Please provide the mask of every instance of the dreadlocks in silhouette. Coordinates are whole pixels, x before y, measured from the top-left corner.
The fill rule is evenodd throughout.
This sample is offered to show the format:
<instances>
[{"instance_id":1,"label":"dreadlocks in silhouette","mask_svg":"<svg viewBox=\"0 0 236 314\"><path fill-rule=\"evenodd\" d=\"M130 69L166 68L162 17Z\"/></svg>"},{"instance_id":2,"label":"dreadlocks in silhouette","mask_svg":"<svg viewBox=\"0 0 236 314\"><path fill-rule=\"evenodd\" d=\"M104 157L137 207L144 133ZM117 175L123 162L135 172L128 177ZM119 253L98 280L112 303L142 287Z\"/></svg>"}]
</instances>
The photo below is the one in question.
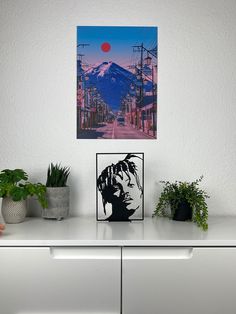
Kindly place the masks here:
<instances>
[{"instance_id":1,"label":"dreadlocks in silhouette","mask_svg":"<svg viewBox=\"0 0 236 314\"><path fill-rule=\"evenodd\" d=\"M112 221L130 221L129 217L133 215L140 206L136 206L134 209L134 200L132 197L133 194L131 189L135 189L140 193L140 198L143 193L143 189L140 182L137 172L137 168L135 164L131 159L136 158L143 159L138 156L133 154L127 154L124 160L119 161L117 164L112 164L104 169L100 175L97 180L97 186L102 196L104 214L107 215L106 210L106 204L111 202L112 208L112 214L105 220Z\"/></svg>"}]
</instances>

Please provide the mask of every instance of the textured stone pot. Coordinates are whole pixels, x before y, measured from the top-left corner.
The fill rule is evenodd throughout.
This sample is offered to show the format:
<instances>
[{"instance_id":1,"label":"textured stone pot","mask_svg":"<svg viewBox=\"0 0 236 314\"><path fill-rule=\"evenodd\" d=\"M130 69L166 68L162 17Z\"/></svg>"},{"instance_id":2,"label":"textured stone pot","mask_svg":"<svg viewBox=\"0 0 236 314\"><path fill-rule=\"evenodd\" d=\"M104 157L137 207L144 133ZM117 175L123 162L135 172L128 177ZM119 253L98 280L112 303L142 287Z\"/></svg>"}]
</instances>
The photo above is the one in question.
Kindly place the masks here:
<instances>
[{"instance_id":1,"label":"textured stone pot","mask_svg":"<svg viewBox=\"0 0 236 314\"><path fill-rule=\"evenodd\" d=\"M44 208L42 211L42 217L44 218L61 220L69 215L69 187L47 187L46 192L46 196L48 204L48 208Z\"/></svg>"},{"instance_id":2,"label":"textured stone pot","mask_svg":"<svg viewBox=\"0 0 236 314\"><path fill-rule=\"evenodd\" d=\"M2 215L5 222L11 224L23 222L25 219L27 211L27 204L26 200L17 201L13 201L12 198L8 197L4 197L2 200Z\"/></svg>"}]
</instances>

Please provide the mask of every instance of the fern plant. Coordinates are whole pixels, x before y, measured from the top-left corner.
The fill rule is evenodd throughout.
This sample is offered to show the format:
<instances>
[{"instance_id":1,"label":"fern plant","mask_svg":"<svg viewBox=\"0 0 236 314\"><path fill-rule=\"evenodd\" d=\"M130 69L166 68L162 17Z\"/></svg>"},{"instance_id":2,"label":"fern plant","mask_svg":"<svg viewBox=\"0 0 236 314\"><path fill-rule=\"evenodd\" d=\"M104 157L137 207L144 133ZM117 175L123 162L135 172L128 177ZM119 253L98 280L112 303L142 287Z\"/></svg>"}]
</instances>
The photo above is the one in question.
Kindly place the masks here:
<instances>
[{"instance_id":1,"label":"fern plant","mask_svg":"<svg viewBox=\"0 0 236 314\"><path fill-rule=\"evenodd\" d=\"M205 231L208 229L208 210L206 200L209 196L205 191L199 188L199 183L202 181L203 177L202 175L200 178L192 182L187 182L175 181L173 184L168 181L161 181L161 183L165 185L161 194L155 210L152 216L166 217L173 218L177 209L180 204L184 202L189 204L191 208L192 212L192 221ZM166 210L170 207L171 209L171 213Z\"/></svg>"},{"instance_id":2,"label":"fern plant","mask_svg":"<svg viewBox=\"0 0 236 314\"><path fill-rule=\"evenodd\" d=\"M34 183L28 182L28 175L24 170L20 169L16 169L12 170L10 169L6 169L1 171L0 176L0 197L4 198L5 197L11 197L13 201L17 201L24 200L29 196L36 196L40 203L42 207L47 207L46 194L46 186L40 183Z\"/></svg>"},{"instance_id":3,"label":"fern plant","mask_svg":"<svg viewBox=\"0 0 236 314\"><path fill-rule=\"evenodd\" d=\"M66 187L68 177L70 173L70 168L68 167L63 167L59 164L55 164L51 163L48 168L47 175L46 187Z\"/></svg>"}]
</instances>

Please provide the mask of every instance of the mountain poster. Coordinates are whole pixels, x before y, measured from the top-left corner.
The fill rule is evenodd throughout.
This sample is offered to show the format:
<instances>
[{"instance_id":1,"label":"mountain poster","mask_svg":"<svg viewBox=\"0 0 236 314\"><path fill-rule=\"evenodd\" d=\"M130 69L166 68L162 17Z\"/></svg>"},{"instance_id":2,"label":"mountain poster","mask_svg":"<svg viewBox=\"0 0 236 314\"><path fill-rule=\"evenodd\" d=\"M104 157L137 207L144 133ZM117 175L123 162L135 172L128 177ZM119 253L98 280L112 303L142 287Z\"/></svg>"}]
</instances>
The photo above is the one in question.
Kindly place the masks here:
<instances>
[{"instance_id":1,"label":"mountain poster","mask_svg":"<svg viewBox=\"0 0 236 314\"><path fill-rule=\"evenodd\" d=\"M77 26L77 139L157 139L157 93L158 71L157 61L158 47L158 34L157 27L152 27L100 26Z\"/></svg>"}]
</instances>

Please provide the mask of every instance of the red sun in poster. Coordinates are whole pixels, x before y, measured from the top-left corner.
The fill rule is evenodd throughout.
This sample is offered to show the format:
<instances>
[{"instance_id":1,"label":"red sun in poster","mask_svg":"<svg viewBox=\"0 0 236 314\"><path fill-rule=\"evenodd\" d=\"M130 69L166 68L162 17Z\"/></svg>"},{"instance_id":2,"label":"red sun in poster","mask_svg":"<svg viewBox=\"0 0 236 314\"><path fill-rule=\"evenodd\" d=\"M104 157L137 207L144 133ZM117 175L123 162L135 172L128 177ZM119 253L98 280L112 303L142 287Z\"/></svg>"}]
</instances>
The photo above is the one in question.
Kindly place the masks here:
<instances>
[{"instance_id":1,"label":"red sun in poster","mask_svg":"<svg viewBox=\"0 0 236 314\"><path fill-rule=\"evenodd\" d=\"M108 42L104 42L101 46L101 50L104 52L109 52L111 48L111 46Z\"/></svg>"}]
</instances>

